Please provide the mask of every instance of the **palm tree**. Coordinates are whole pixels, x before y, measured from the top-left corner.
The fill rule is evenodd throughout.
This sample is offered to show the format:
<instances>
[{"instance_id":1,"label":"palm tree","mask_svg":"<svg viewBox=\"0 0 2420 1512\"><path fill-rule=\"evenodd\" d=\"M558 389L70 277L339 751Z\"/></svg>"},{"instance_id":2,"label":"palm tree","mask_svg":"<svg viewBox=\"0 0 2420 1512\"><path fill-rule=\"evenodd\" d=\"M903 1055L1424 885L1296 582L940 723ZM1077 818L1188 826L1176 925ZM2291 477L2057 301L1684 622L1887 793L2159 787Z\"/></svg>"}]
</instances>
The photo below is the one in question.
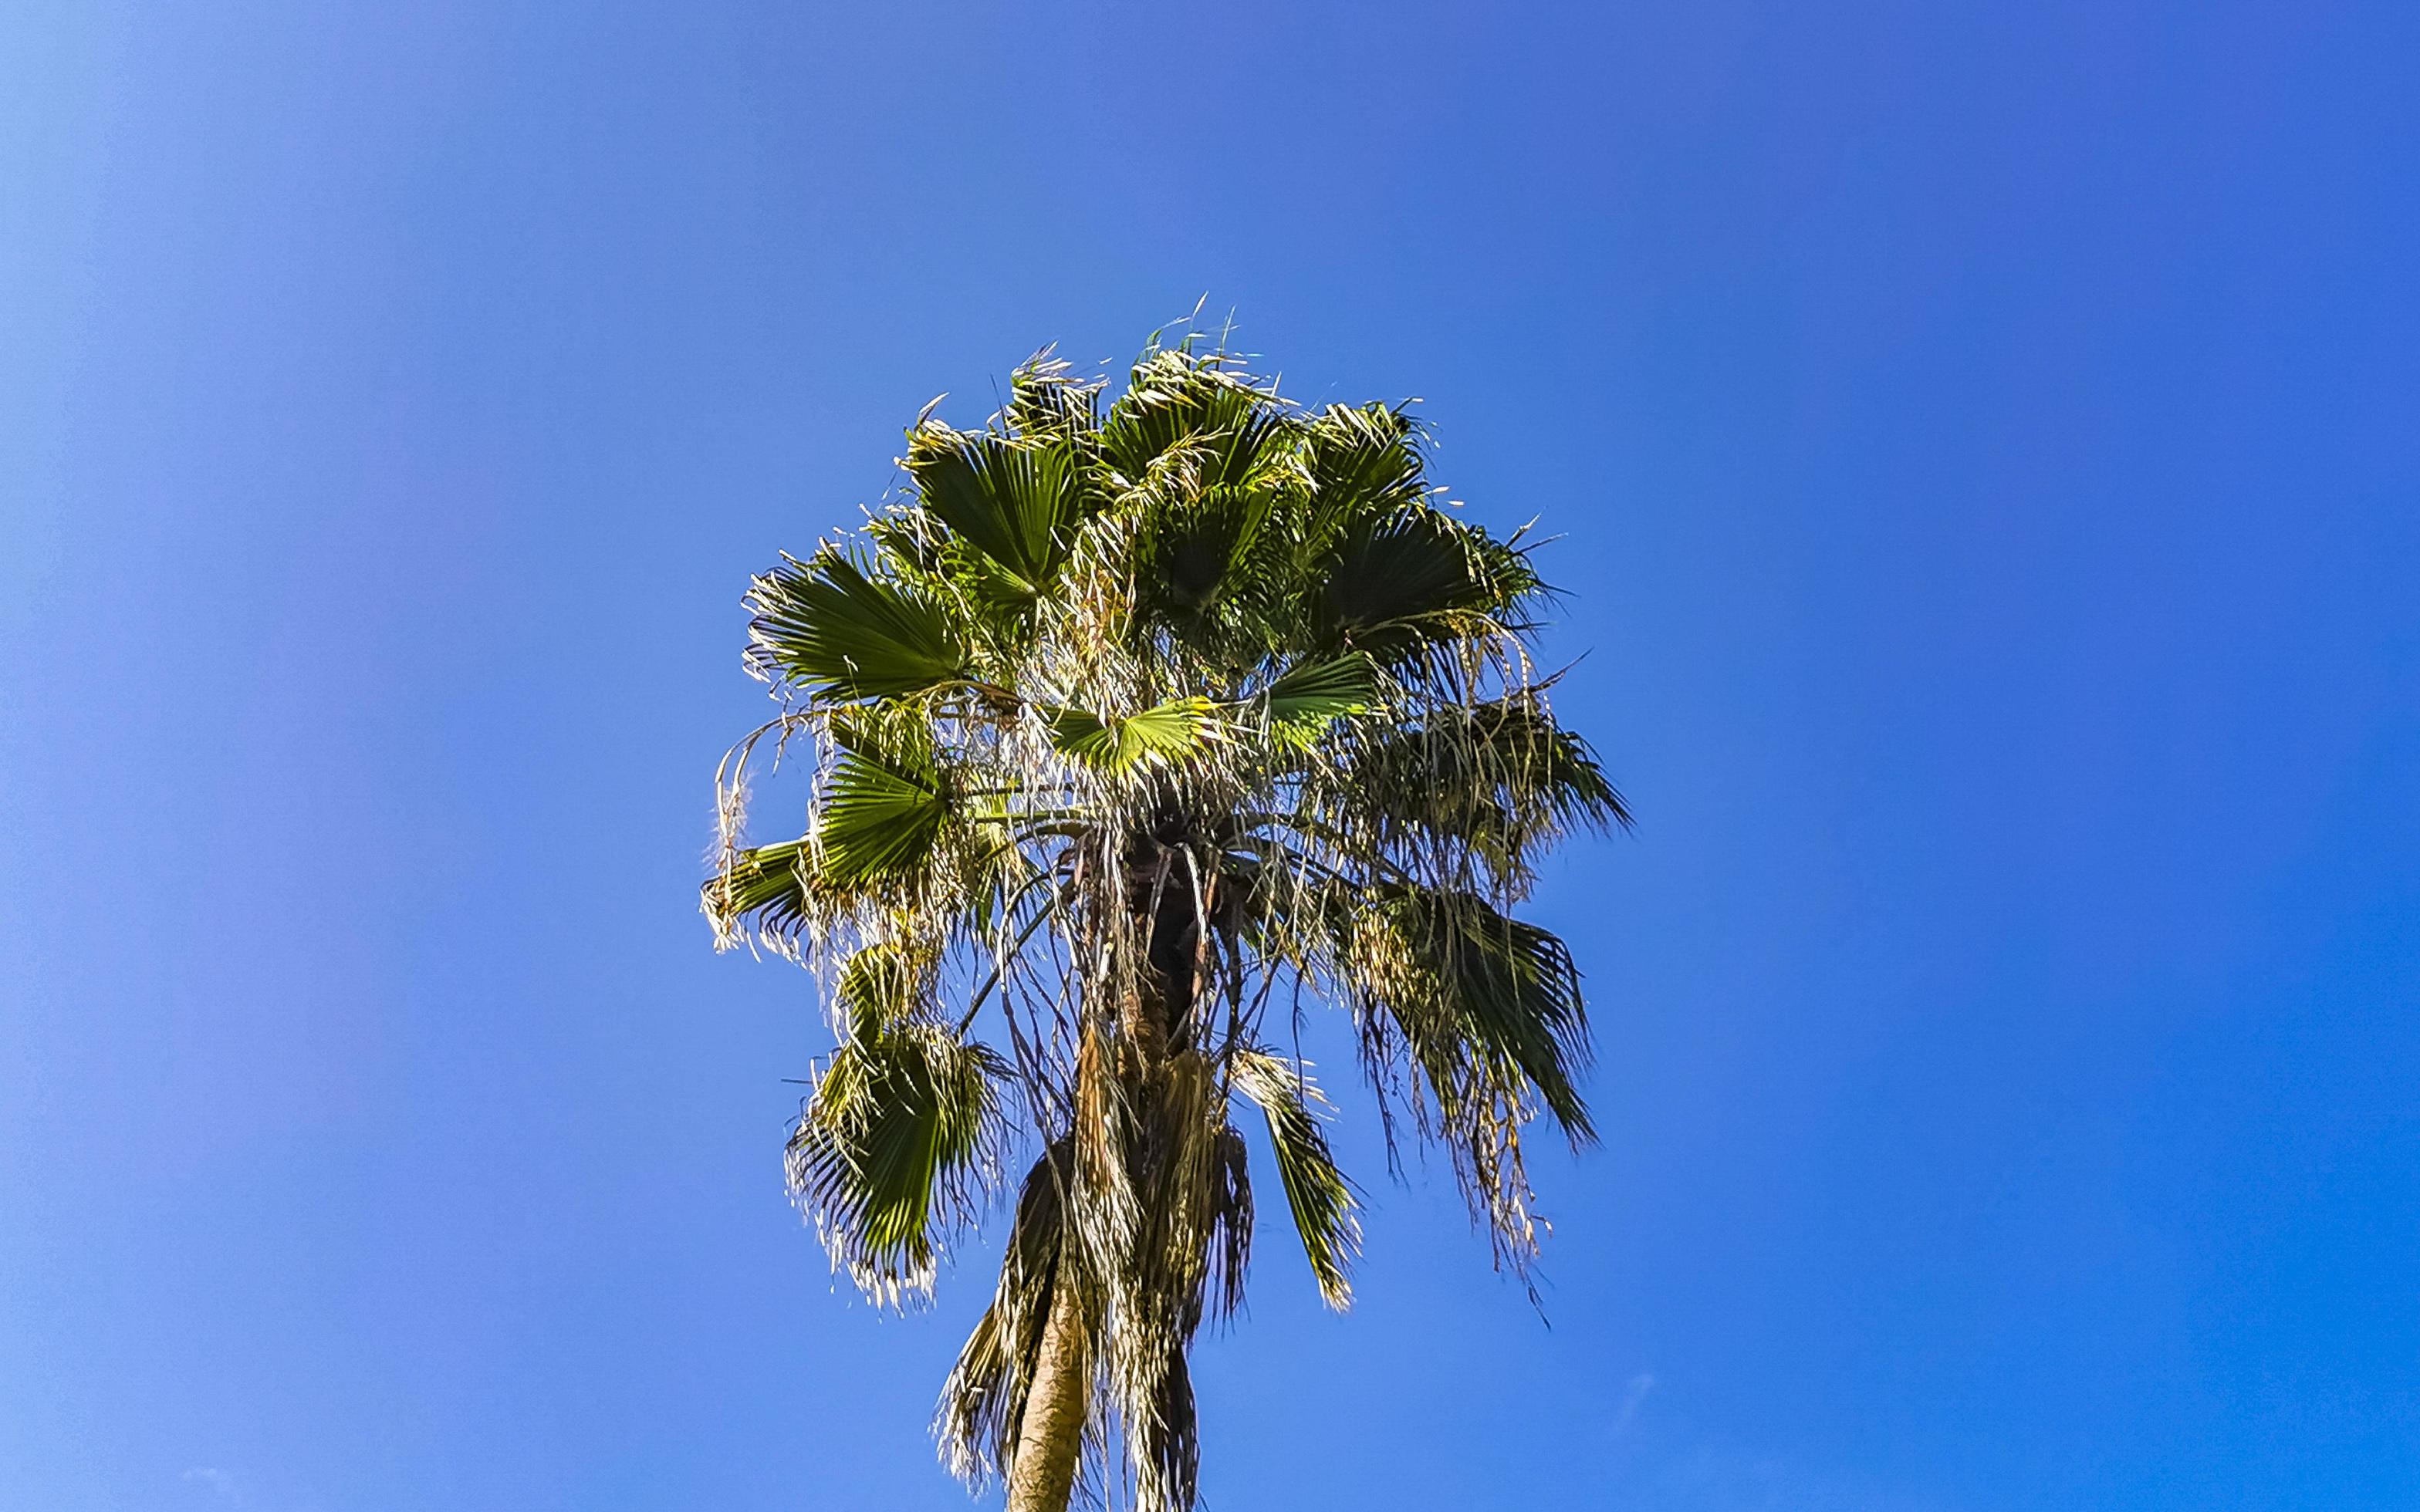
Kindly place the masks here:
<instances>
[{"instance_id":1,"label":"palm tree","mask_svg":"<svg viewBox=\"0 0 2420 1512\"><path fill-rule=\"evenodd\" d=\"M1543 1111L1576 1147L1593 1136L1575 1079L1589 1053L1578 972L1560 940L1509 915L1559 834L1629 818L1585 743L1555 723L1528 646L1546 591L1523 543L1466 523L1427 483L1422 435L1401 407L1296 408L1224 349L1153 339L1116 400L1044 352L1016 372L1005 406L980 430L951 429L925 413L907 434L908 494L848 534L753 580L748 666L784 703L723 763L721 859L703 900L721 945L762 944L824 974L838 1039L787 1145L789 1182L835 1259L880 1304L929 1295L941 1250L976 1222L1027 1152L996 1292L946 1382L935 1425L946 1461L972 1485L1002 1480L1011 1512L1062 1512L1080 1485L1171 1512L1192 1505L1199 1453L1187 1356L1198 1328L1239 1304L1255 1219L1247 1124L1257 1125L1325 1301L1344 1308L1359 1239L1357 1188L1333 1160L1310 1065L1273 1045L1279 1026L1315 1002L1345 1010L1392 1155L1399 1135L1442 1144L1500 1262L1525 1276L1542 1228L1524 1173L1522 1131ZM816 769L803 834L753 847L740 840L751 756L808 743Z\"/></svg>"}]
</instances>

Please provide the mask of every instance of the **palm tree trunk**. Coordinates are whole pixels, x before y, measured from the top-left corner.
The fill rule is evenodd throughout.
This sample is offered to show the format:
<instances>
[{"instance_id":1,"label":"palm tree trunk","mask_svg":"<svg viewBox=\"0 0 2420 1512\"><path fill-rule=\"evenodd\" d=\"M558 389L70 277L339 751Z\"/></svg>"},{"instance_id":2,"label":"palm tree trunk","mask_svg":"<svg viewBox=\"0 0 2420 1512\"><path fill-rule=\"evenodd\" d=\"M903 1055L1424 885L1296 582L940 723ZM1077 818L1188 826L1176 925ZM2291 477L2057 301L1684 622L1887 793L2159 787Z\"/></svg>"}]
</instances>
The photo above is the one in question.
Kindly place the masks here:
<instances>
[{"instance_id":1,"label":"palm tree trunk","mask_svg":"<svg viewBox=\"0 0 2420 1512\"><path fill-rule=\"evenodd\" d=\"M1063 1275L1053 1296L1027 1398L1006 1500L1008 1512L1065 1512L1072 1498L1091 1387L1090 1338L1077 1288Z\"/></svg>"}]
</instances>

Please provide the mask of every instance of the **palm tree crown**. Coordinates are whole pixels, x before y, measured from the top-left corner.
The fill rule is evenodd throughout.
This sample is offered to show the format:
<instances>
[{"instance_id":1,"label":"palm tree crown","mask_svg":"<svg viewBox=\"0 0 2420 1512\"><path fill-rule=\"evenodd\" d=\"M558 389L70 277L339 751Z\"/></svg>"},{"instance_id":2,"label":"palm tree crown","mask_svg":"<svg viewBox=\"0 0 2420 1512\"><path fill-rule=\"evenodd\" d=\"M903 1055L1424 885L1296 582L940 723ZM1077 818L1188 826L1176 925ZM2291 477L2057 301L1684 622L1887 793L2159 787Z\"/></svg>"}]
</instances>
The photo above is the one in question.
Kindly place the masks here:
<instances>
[{"instance_id":1,"label":"palm tree crown","mask_svg":"<svg viewBox=\"0 0 2420 1512\"><path fill-rule=\"evenodd\" d=\"M1255 1213L1245 1123L1257 1125L1322 1295L1342 1308L1358 1243L1357 1189L1332 1159L1310 1067L1274 1045L1276 1021L1323 1002L1345 1011L1386 1130L1442 1145L1501 1262L1525 1267L1540 1234L1522 1162L1522 1131L1542 1111L1576 1145L1593 1137L1575 1079L1589 1053L1578 971L1557 937L1512 917L1542 850L1573 826L1629 822L1588 746L1555 722L1528 646L1546 593L1525 544L1469 524L1428 485L1422 436L1402 407L1296 408L1223 350L1153 341L1116 399L1044 354L1016 372L1005 407L978 431L921 418L907 435L908 494L849 534L754 579L748 665L784 702L723 764L723 849L704 901L721 946L760 943L824 972L838 1037L788 1145L791 1186L834 1257L872 1299L894 1304L928 1293L941 1249L976 1221L1028 1151L997 1291L947 1382L936 1425L946 1459L971 1482L1001 1476L1014 1509L1064 1507L1082 1468L1144 1507L1179 1512L1194 1500L1198 1443L1187 1358L1196 1330L1240 1301ZM750 759L804 736L817 768L803 834L752 847L740 836Z\"/></svg>"}]
</instances>

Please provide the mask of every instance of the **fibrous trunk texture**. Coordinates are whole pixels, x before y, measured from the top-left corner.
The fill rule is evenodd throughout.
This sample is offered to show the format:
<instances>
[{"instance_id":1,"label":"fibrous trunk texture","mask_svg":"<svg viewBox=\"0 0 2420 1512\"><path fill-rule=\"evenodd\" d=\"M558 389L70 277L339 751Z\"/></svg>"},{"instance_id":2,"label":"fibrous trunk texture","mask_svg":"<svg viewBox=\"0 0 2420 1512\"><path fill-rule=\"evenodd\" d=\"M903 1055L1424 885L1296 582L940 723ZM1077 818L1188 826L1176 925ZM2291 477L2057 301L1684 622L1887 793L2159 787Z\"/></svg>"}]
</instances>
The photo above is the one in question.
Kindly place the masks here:
<instances>
[{"instance_id":1,"label":"fibrous trunk texture","mask_svg":"<svg viewBox=\"0 0 2420 1512\"><path fill-rule=\"evenodd\" d=\"M1079 1459L1092 1376L1089 1332L1076 1286L1063 1274L1054 1293L1027 1399L1007 1494L1007 1512L1064 1512L1070 1504Z\"/></svg>"}]
</instances>

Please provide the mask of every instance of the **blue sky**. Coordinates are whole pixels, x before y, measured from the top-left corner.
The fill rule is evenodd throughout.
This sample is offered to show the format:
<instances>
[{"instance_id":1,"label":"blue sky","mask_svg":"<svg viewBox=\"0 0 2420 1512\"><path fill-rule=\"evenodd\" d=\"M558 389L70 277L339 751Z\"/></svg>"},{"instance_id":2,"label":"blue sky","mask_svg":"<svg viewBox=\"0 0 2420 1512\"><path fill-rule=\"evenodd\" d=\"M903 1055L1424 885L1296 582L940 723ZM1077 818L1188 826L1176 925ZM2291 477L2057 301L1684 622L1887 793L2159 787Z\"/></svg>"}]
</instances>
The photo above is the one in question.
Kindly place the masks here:
<instances>
[{"instance_id":1,"label":"blue sky","mask_svg":"<svg viewBox=\"0 0 2420 1512\"><path fill-rule=\"evenodd\" d=\"M822 1032L803 974L713 953L695 912L716 756L763 708L737 665L745 578L883 493L899 430L936 392L966 421L1033 347L1114 360L1206 293L1300 398L1423 398L1447 480L1482 518L1556 531L1568 717L1595 735L1643 820L1636 838L1575 846L1537 909L1575 941L1597 1008L1601 1150L1547 1163L1549 1328L1491 1271L1441 1169L1378 1191L1357 1311L1320 1314L1298 1254L1264 1244L1249 1323L1200 1350L1211 1507L1635 1507L1642 1512L2410 1507L2420 1501L2420 10L2395 3L1483 7L18 3L0 23L0 1505L70 1512L590 1512L959 1506L923 1427L992 1257L978 1245L926 1316L880 1318L840 1289L780 1190L778 1143Z\"/></svg>"}]
</instances>

